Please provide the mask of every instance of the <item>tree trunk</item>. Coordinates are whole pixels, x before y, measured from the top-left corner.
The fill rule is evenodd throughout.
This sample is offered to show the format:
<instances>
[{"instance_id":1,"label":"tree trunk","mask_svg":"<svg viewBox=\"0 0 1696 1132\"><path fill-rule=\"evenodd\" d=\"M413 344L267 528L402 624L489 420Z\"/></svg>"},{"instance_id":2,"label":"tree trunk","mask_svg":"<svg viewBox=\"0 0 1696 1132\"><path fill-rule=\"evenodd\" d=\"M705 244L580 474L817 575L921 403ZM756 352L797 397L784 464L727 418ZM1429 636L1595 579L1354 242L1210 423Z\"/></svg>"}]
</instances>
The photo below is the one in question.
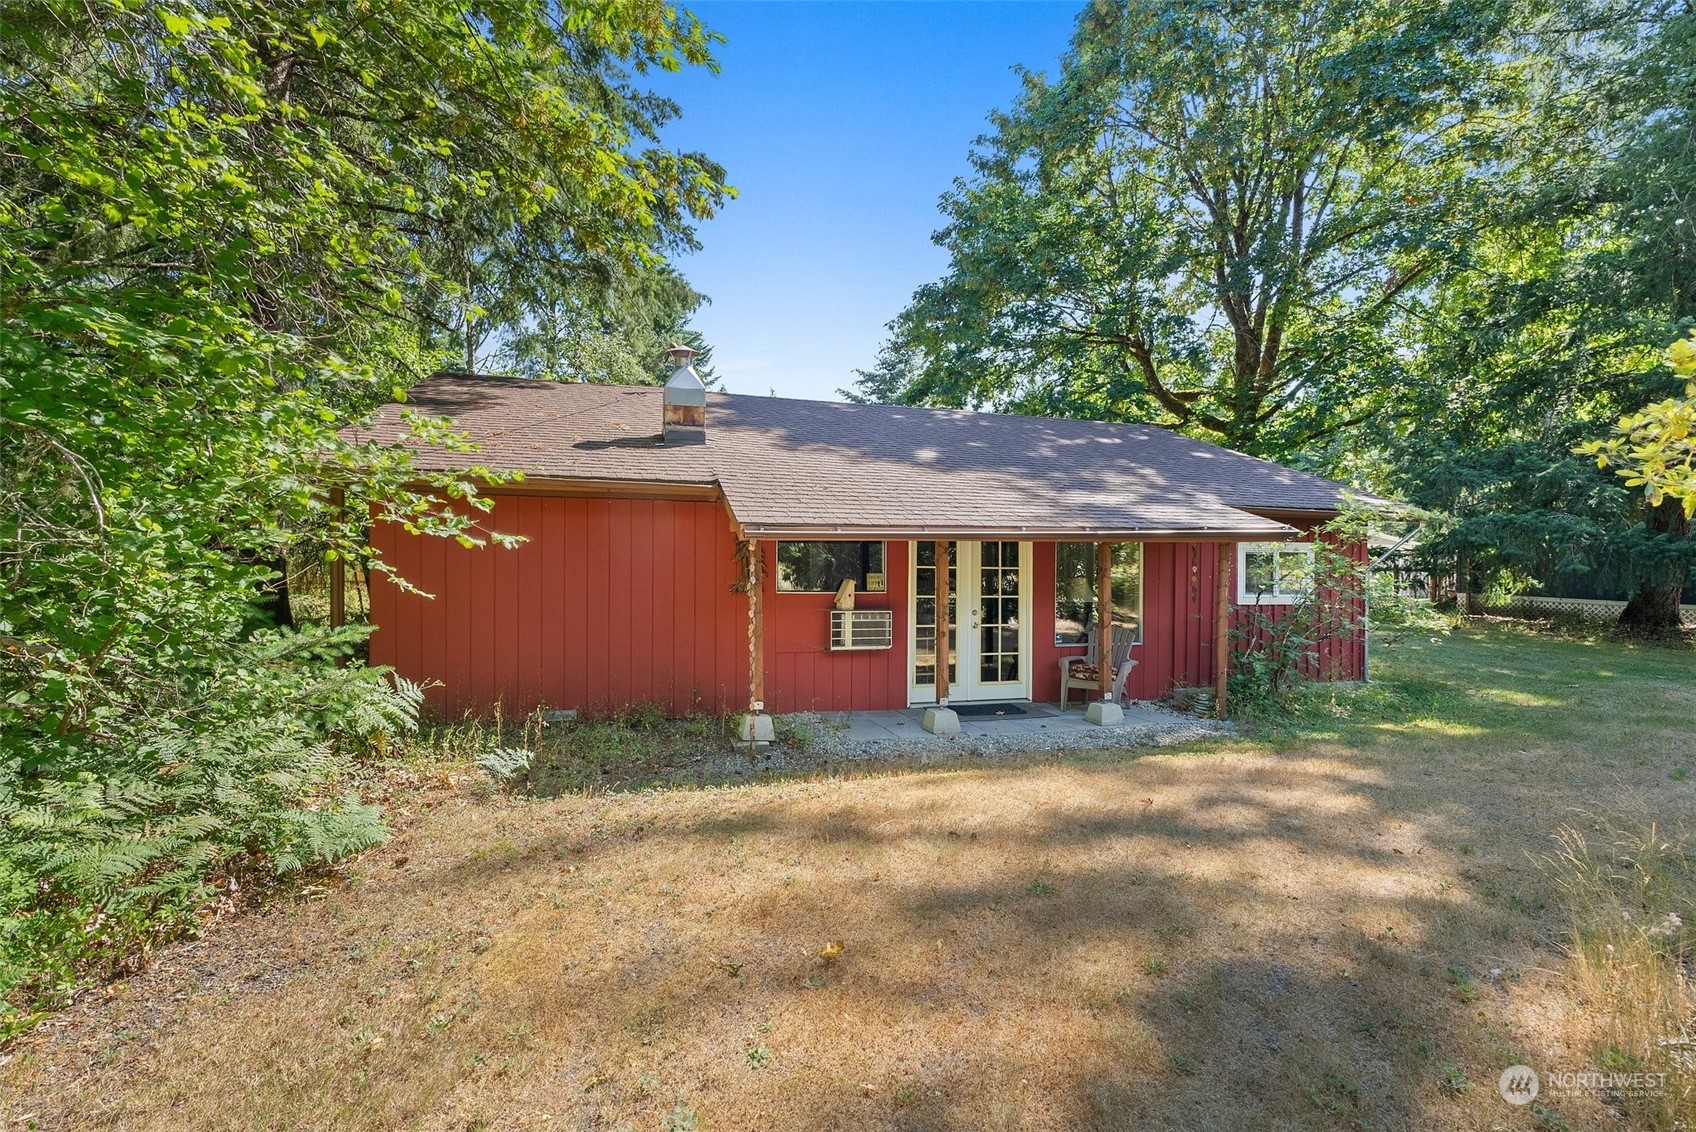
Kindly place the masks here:
<instances>
[{"instance_id":1,"label":"tree trunk","mask_svg":"<svg viewBox=\"0 0 1696 1132\"><path fill-rule=\"evenodd\" d=\"M1618 625L1634 632L1655 635L1676 633L1681 629L1679 609L1682 598L1682 582L1687 568L1683 559L1651 570L1621 613ZM1667 499L1657 506L1648 509L1645 515L1646 527L1653 534L1684 538L1690 535L1690 525L1678 500Z\"/></svg>"}]
</instances>

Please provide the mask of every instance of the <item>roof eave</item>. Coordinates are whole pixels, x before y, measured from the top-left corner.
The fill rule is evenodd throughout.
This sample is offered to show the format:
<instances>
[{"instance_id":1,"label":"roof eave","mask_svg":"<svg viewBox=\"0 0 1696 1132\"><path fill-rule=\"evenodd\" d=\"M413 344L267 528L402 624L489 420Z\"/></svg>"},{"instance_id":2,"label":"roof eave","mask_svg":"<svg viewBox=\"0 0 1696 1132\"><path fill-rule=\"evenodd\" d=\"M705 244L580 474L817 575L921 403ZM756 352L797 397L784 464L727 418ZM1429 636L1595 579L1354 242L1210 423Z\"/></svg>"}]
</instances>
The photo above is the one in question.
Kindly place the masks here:
<instances>
[{"instance_id":1,"label":"roof eave","mask_svg":"<svg viewBox=\"0 0 1696 1132\"><path fill-rule=\"evenodd\" d=\"M1351 495L1346 500L1348 506L1338 505L1319 507L1269 506L1245 504L1232 504L1240 509L1256 515L1276 520L1288 518L1300 521L1310 521L1316 519L1333 519L1352 509L1368 511L1384 516L1393 516L1413 510L1406 504L1380 497Z\"/></svg>"},{"instance_id":2,"label":"roof eave","mask_svg":"<svg viewBox=\"0 0 1696 1132\"><path fill-rule=\"evenodd\" d=\"M417 469L426 472L459 476L474 480L482 494L603 498L659 499L681 501L718 501L723 494L715 480L707 478L675 479L599 478L550 476L519 473L520 478L493 483L466 470L442 469ZM412 490L429 491L432 485L423 479L407 484Z\"/></svg>"},{"instance_id":3,"label":"roof eave","mask_svg":"<svg viewBox=\"0 0 1696 1132\"><path fill-rule=\"evenodd\" d=\"M1138 542L1209 541L1282 541L1302 535L1299 529L1282 524L1272 527L1153 527L1131 528L1105 527L1047 527L1027 525L982 526L978 525L955 526L939 523L917 527L844 524L765 524L740 522L742 534L749 538L832 541L861 539L896 540L1015 539L1019 541L1115 541Z\"/></svg>"}]
</instances>

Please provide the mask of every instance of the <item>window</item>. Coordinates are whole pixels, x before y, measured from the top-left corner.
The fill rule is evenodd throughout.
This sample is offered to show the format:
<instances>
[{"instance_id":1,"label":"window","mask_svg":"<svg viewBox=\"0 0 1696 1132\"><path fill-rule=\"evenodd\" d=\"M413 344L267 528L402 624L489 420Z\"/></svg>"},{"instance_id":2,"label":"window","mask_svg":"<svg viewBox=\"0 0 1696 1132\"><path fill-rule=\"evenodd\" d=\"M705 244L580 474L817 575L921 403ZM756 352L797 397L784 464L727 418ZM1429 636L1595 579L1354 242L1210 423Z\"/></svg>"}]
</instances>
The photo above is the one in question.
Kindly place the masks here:
<instances>
[{"instance_id":1,"label":"window","mask_svg":"<svg viewBox=\"0 0 1696 1132\"><path fill-rule=\"evenodd\" d=\"M885 592L885 544L881 542L796 542L780 541L777 545L777 590L784 592L835 592L844 580L854 580L858 592Z\"/></svg>"},{"instance_id":2,"label":"window","mask_svg":"<svg viewBox=\"0 0 1696 1132\"><path fill-rule=\"evenodd\" d=\"M913 681L914 686L934 686L936 682L937 628L937 555L935 541L922 541L915 544L914 642L913 647L914 660ZM958 679L958 544L950 542L947 555L947 570L949 581L948 616L949 626L949 683L954 687Z\"/></svg>"},{"instance_id":3,"label":"window","mask_svg":"<svg viewBox=\"0 0 1696 1132\"><path fill-rule=\"evenodd\" d=\"M1056 547L1055 645L1084 645L1095 626L1096 616L1095 572L1096 543L1058 543ZM1142 543L1115 543L1113 547L1112 572L1113 623L1115 632L1129 632L1133 641L1140 642L1142 609Z\"/></svg>"},{"instance_id":4,"label":"window","mask_svg":"<svg viewBox=\"0 0 1696 1132\"><path fill-rule=\"evenodd\" d=\"M1271 605L1294 603L1306 589L1312 574L1314 554L1312 543L1251 543L1239 545L1238 555L1239 603Z\"/></svg>"}]
</instances>

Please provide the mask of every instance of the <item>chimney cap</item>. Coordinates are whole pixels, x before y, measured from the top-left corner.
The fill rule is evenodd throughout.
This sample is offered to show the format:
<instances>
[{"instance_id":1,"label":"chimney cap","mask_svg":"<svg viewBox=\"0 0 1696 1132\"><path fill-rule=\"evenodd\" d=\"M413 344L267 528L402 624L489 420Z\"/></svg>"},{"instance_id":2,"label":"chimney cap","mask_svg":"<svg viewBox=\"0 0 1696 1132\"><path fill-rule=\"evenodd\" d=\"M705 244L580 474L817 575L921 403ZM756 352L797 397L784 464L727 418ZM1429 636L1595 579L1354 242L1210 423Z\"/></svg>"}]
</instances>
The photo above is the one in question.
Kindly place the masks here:
<instances>
[{"instance_id":1,"label":"chimney cap","mask_svg":"<svg viewBox=\"0 0 1696 1132\"><path fill-rule=\"evenodd\" d=\"M664 352L676 368L682 368L688 365L698 354L697 350L682 344L674 344Z\"/></svg>"},{"instance_id":2,"label":"chimney cap","mask_svg":"<svg viewBox=\"0 0 1696 1132\"><path fill-rule=\"evenodd\" d=\"M667 406L678 405L704 406L706 402L706 386L689 362L698 352L686 346L675 345L666 352L677 365L664 387L664 401Z\"/></svg>"}]
</instances>

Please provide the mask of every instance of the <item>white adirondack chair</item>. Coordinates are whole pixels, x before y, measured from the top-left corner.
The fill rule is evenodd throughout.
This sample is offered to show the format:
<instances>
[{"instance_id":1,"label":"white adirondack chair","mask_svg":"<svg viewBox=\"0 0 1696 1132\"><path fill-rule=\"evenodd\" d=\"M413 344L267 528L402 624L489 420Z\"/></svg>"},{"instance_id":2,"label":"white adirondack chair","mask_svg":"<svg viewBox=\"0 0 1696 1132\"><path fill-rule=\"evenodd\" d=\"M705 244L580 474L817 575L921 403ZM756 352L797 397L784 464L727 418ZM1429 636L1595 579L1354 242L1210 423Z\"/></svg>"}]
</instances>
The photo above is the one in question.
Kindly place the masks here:
<instances>
[{"instance_id":1,"label":"white adirondack chair","mask_svg":"<svg viewBox=\"0 0 1696 1132\"><path fill-rule=\"evenodd\" d=\"M1068 708L1071 692L1075 690L1101 692L1103 688L1098 661L1098 635L1092 628L1088 634L1088 648L1083 656L1071 655L1060 658L1061 710ZM1124 701L1126 682L1131 671L1139 662L1129 656L1133 645L1131 631L1118 629L1113 635L1110 694L1109 698L1115 702ZM1086 671L1074 672L1079 666Z\"/></svg>"}]
</instances>

